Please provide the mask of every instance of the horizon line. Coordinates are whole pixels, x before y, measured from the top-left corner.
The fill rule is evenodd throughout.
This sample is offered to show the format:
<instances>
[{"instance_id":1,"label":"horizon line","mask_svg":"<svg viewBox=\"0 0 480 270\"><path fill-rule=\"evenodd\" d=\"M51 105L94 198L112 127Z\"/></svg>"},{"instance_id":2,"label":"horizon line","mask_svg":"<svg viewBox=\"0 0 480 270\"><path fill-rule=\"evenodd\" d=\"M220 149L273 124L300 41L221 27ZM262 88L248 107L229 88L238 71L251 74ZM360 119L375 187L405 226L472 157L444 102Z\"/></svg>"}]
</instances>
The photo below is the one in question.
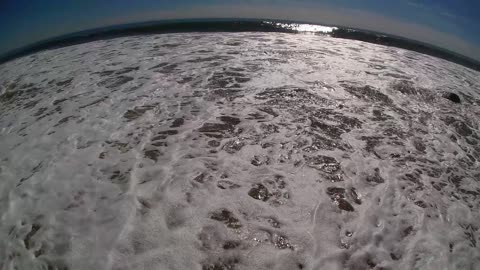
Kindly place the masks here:
<instances>
[{"instance_id":1,"label":"horizon line","mask_svg":"<svg viewBox=\"0 0 480 270\"><path fill-rule=\"evenodd\" d=\"M437 46L433 44L402 36L371 30L347 26L298 20L262 18L218 18L214 17L210 18L199 18L191 18L151 20L127 23L113 24L81 30L55 36L37 41L15 49L10 50L0 55L0 65L24 56L51 49L102 40L125 36L132 36L144 34L180 33L193 32L277 32L301 34L309 31L300 31L274 26L261 28L261 24L266 22L333 27L342 30L350 30L355 32L398 40L422 46L433 51L437 51L437 54L446 54L455 59L452 59L429 53L412 49L400 47L393 44L386 44L386 42L370 40L362 40L357 38L347 37L342 37L356 40L415 51L453 62L480 71L480 61L468 56L449 49ZM232 28L218 29L209 29L200 27L194 23L257 23L257 29L253 28L242 29L240 30ZM190 29L154 29L141 32L142 28L174 25L179 24L190 25ZM317 32L313 33L324 35L328 34ZM343 38L340 36L329 35L338 38Z\"/></svg>"}]
</instances>

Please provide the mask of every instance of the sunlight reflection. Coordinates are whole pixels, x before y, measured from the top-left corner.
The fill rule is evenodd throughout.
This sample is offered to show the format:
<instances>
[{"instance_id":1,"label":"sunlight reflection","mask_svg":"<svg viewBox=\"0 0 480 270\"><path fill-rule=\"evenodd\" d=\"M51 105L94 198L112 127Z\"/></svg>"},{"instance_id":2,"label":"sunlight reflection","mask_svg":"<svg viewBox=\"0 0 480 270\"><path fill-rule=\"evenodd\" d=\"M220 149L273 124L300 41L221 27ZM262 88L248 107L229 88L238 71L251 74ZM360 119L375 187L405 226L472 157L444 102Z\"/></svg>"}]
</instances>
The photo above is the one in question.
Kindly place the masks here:
<instances>
[{"instance_id":1,"label":"sunlight reflection","mask_svg":"<svg viewBox=\"0 0 480 270\"><path fill-rule=\"evenodd\" d=\"M276 27L294 31L308 33L321 33L325 34L330 33L338 28L334 27L330 27L318 25L306 24L290 23L268 22L269 21L265 22L265 23L273 25Z\"/></svg>"}]
</instances>

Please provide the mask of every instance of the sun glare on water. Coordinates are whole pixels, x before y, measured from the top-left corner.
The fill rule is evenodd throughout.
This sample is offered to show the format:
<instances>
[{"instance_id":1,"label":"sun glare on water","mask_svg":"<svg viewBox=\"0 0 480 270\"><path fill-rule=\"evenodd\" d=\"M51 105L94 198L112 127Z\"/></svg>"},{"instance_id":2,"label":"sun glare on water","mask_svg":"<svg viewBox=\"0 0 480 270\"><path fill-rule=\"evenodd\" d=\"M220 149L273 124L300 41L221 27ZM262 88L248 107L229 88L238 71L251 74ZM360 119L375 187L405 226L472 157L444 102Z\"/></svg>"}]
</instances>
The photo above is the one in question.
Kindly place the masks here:
<instances>
[{"instance_id":1,"label":"sun glare on water","mask_svg":"<svg viewBox=\"0 0 480 270\"><path fill-rule=\"evenodd\" d=\"M332 32L338 28L336 27L332 27L317 25L309 24L287 23L269 22L265 22L267 23L276 26L276 27L299 32L308 33L320 33L327 34Z\"/></svg>"}]
</instances>

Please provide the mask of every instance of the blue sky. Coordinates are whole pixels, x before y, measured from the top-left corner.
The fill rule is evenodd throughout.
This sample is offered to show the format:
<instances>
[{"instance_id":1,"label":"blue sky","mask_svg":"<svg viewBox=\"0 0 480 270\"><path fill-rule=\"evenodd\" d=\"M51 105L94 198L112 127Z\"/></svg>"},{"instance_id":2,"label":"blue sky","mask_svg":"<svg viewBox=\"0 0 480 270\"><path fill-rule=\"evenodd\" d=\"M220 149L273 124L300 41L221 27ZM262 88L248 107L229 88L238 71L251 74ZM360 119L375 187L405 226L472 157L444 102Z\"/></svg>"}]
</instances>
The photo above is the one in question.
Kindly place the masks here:
<instances>
[{"instance_id":1,"label":"blue sky","mask_svg":"<svg viewBox=\"0 0 480 270\"><path fill-rule=\"evenodd\" d=\"M47 38L78 31L110 25L154 20L182 18L235 17L290 19L348 26L390 33L434 44L480 60L480 14L480 0L366 0L362 1L354 0L250 0L242 1L222 0L205 0L201 1L185 0L64 0L0 0L0 35L3 39L0 43L0 54Z\"/></svg>"}]
</instances>

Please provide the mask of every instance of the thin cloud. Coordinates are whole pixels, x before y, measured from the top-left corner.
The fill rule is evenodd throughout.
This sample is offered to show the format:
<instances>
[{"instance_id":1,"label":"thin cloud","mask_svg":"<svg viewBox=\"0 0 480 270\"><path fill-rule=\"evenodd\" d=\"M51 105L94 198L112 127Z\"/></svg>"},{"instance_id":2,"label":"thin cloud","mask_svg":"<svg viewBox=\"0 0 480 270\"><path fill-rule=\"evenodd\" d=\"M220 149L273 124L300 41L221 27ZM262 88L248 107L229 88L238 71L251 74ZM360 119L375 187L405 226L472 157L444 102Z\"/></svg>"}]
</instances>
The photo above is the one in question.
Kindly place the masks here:
<instances>
[{"instance_id":1,"label":"thin cloud","mask_svg":"<svg viewBox=\"0 0 480 270\"><path fill-rule=\"evenodd\" d=\"M433 4L426 5L420 2L412 1L407 1L406 3L411 6L415 8L419 8L430 13L439 15L443 17L446 17L450 19L455 20L462 18L462 17L457 16L446 10L437 5Z\"/></svg>"},{"instance_id":2,"label":"thin cloud","mask_svg":"<svg viewBox=\"0 0 480 270\"><path fill-rule=\"evenodd\" d=\"M451 13L447 12L442 12L438 14L440 14L440 15L453 19L458 19L458 16L455 15Z\"/></svg>"},{"instance_id":3,"label":"thin cloud","mask_svg":"<svg viewBox=\"0 0 480 270\"><path fill-rule=\"evenodd\" d=\"M423 4L418 2L412 1L408 1L406 2L407 4L408 5L419 8L423 8L427 7Z\"/></svg>"}]
</instances>

